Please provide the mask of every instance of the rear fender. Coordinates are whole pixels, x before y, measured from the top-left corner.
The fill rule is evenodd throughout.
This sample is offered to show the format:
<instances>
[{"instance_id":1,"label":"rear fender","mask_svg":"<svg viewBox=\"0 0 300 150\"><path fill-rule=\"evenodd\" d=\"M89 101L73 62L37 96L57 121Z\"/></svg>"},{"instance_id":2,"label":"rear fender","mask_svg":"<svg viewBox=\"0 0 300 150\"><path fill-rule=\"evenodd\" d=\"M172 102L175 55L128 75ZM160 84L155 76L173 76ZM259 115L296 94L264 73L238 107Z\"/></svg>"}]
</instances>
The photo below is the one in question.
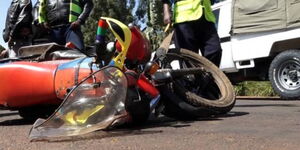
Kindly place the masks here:
<instances>
[{"instance_id":1,"label":"rear fender","mask_svg":"<svg viewBox=\"0 0 300 150\"><path fill-rule=\"evenodd\" d=\"M137 82L138 87L145 92L150 94L153 97L157 97L159 94L159 92L153 84L142 74L141 74Z\"/></svg>"}]
</instances>

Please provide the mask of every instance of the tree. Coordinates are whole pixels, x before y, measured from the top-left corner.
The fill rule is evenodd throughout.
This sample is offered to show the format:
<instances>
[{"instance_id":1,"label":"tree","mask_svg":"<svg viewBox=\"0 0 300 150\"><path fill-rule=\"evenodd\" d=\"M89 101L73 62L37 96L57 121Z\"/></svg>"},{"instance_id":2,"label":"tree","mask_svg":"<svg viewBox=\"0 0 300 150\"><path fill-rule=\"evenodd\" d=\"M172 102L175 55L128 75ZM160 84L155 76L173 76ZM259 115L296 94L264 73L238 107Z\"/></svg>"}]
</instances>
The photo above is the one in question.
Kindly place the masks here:
<instances>
[{"instance_id":1,"label":"tree","mask_svg":"<svg viewBox=\"0 0 300 150\"><path fill-rule=\"evenodd\" d=\"M140 0L138 4L137 9L135 13L136 19L135 21L140 23L144 23L148 26L146 27L162 27L163 25L163 17L162 13L163 9L161 0L143 0L145 1Z\"/></svg>"},{"instance_id":2,"label":"tree","mask_svg":"<svg viewBox=\"0 0 300 150\"><path fill-rule=\"evenodd\" d=\"M148 8L149 0L139 0L137 6L137 8L135 12L135 19L134 17L135 24L146 24L146 23L148 20L147 16L148 10L147 12Z\"/></svg>"},{"instance_id":3,"label":"tree","mask_svg":"<svg viewBox=\"0 0 300 150\"><path fill-rule=\"evenodd\" d=\"M152 50L154 50L158 48L165 35L163 31L164 24L163 23L163 6L161 0L146 0L148 1L141 2L139 3L141 10L138 9L139 16L140 15L144 15L144 18L147 18L145 22L147 26L144 32L145 32L146 35L150 42ZM143 11L146 10L148 11Z\"/></svg>"},{"instance_id":4,"label":"tree","mask_svg":"<svg viewBox=\"0 0 300 150\"><path fill-rule=\"evenodd\" d=\"M132 22L137 25L144 29L148 39L149 39L152 46L152 49L156 49L161 41L163 36L163 26L162 11L162 7L161 0L127 0L123 1L107 0L93 0L94 4L94 8L83 29L84 36L84 40L86 45L90 45L94 43L96 34L97 26L98 19L102 16L111 17L119 20L125 24L132 23ZM135 12L132 11L136 8Z\"/></svg>"},{"instance_id":5,"label":"tree","mask_svg":"<svg viewBox=\"0 0 300 150\"><path fill-rule=\"evenodd\" d=\"M94 4L94 8L83 29L84 37L85 44L90 45L94 43L96 34L97 27L97 23L101 16L110 17L117 19L126 24L133 22L132 10L133 10L135 4L135 0L115 1L117 0L93 0Z\"/></svg>"},{"instance_id":6,"label":"tree","mask_svg":"<svg viewBox=\"0 0 300 150\"><path fill-rule=\"evenodd\" d=\"M151 43L152 49L156 49L159 45L164 37L163 28L164 28L163 21L163 9L161 0L127 0L123 1L107 0L93 0L94 4L94 8L83 29L84 36L84 40L86 45L90 45L94 43L96 34L97 24L98 21L101 16L111 17L119 20L125 24L132 23L140 26L144 31ZM133 13L134 7L136 9Z\"/></svg>"}]
</instances>

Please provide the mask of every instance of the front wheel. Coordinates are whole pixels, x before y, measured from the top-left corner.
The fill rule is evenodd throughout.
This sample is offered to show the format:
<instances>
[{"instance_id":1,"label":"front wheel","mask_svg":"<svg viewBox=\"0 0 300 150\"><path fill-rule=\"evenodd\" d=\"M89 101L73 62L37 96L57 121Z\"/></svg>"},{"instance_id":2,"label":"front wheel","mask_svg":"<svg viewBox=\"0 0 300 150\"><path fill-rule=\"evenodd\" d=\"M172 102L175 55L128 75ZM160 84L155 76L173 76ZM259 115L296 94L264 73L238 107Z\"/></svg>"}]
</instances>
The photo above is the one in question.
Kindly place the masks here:
<instances>
[{"instance_id":1,"label":"front wheel","mask_svg":"<svg viewBox=\"0 0 300 150\"><path fill-rule=\"evenodd\" d=\"M282 98L287 99L296 99L300 97L300 51L298 50L289 50L281 53L275 57L271 63L269 70L269 78L272 86L276 93L280 95Z\"/></svg>"},{"instance_id":2,"label":"front wheel","mask_svg":"<svg viewBox=\"0 0 300 150\"><path fill-rule=\"evenodd\" d=\"M179 49L181 50L171 53L167 53L165 59L161 63L163 68L181 69L188 68L203 68L198 73L190 74L174 80L173 82L167 85L162 88L163 97L165 98L166 107L165 111L166 115L179 118L186 118L187 116L194 117L211 115L222 114L229 112L233 107L235 103L235 95L233 87L231 83L225 74L216 66L211 62L205 58L191 51L184 49Z\"/></svg>"}]
</instances>

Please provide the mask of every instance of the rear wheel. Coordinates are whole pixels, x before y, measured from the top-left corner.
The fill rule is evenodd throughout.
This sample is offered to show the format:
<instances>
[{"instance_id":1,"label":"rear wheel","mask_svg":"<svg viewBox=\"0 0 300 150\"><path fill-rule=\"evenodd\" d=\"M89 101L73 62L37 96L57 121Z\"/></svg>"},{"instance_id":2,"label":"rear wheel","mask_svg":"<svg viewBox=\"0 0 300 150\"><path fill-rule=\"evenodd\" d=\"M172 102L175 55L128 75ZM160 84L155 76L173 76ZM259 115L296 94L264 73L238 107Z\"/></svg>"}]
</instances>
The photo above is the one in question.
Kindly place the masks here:
<instances>
[{"instance_id":1,"label":"rear wheel","mask_svg":"<svg viewBox=\"0 0 300 150\"><path fill-rule=\"evenodd\" d=\"M181 69L192 68L203 68L199 72L174 79L174 81L169 84L162 87L161 90L165 99L165 114L174 117L180 118L195 117L222 114L229 112L233 107L235 103L235 96L233 87L231 83L225 74L215 65L205 58L191 51L183 49L179 49L181 50L175 52L167 53L165 57L161 64L163 68Z\"/></svg>"}]
</instances>

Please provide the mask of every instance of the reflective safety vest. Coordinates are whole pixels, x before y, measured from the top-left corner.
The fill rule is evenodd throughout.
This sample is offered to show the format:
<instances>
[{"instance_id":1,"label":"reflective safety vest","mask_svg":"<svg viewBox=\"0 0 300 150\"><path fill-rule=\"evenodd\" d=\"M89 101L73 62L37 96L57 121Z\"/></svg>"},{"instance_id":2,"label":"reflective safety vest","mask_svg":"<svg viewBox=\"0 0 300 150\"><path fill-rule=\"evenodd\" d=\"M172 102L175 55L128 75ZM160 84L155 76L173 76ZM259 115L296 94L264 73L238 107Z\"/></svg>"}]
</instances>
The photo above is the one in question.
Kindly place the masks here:
<instances>
[{"instance_id":1,"label":"reflective safety vest","mask_svg":"<svg viewBox=\"0 0 300 150\"><path fill-rule=\"evenodd\" d=\"M82 8L81 8L79 0L71 0L70 7L70 9L69 22L73 22L76 21L82 12Z\"/></svg>"},{"instance_id":2,"label":"reflective safety vest","mask_svg":"<svg viewBox=\"0 0 300 150\"><path fill-rule=\"evenodd\" d=\"M180 0L182 1L177 1L174 6L174 15L175 24L184 22L196 20L200 18L203 14L203 10L204 12L204 14L207 21L214 22L215 24L216 19L213 13L211 8L211 4L210 0Z\"/></svg>"},{"instance_id":3,"label":"reflective safety vest","mask_svg":"<svg viewBox=\"0 0 300 150\"><path fill-rule=\"evenodd\" d=\"M78 18L82 12L83 9L81 8L80 4L80 0L71 0L70 5L69 22L75 22ZM47 0L40 0L39 15L39 23L47 22L46 21L47 19L46 14Z\"/></svg>"}]
</instances>

